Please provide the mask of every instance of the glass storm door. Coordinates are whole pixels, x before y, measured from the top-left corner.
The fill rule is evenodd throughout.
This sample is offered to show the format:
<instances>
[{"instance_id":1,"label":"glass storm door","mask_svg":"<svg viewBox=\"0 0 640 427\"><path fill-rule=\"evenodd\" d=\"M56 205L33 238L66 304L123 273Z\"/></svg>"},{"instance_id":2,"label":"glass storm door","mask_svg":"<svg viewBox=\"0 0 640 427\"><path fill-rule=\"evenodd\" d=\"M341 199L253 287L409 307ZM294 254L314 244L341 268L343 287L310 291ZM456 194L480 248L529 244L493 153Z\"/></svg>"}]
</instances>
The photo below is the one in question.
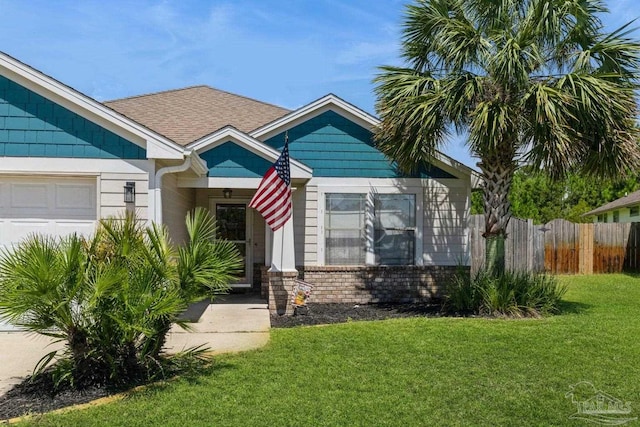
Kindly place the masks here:
<instances>
[{"instance_id":1,"label":"glass storm door","mask_svg":"<svg viewBox=\"0 0 640 427\"><path fill-rule=\"evenodd\" d=\"M239 280L230 286L234 287L251 287L252 281L252 266L250 257L251 242L247 218L248 212L246 203L219 203L215 202L215 216L218 229L216 237L225 239L236 244L241 255L245 261L242 270L239 274Z\"/></svg>"}]
</instances>

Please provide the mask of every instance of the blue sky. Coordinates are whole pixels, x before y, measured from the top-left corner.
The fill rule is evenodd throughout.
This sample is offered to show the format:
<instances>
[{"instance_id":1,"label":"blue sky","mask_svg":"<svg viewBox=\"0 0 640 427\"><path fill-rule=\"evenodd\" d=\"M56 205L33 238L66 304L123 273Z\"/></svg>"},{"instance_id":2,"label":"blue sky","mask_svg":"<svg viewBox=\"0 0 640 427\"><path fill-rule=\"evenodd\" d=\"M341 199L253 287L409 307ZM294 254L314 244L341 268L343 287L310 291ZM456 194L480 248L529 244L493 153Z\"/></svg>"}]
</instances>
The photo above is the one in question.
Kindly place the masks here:
<instances>
[{"instance_id":1,"label":"blue sky","mask_svg":"<svg viewBox=\"0 0 640 427\"><path fill-rule=\"evenodd\" d=\"M372 80L381 64L399 65L400 28L405 0L260 0L210 1L186 0L85 0L0 0L0 50L100 101L202 84L294 109L329 93L333 93L375 115ZM611 30L630 20L640 17L640 3L636 0L608 0L607 4L612 13L604 17L606 28ZM453 138L443 151L471 167L477 163L469 155L460 138Z\"/></svg>"}]
</instances>

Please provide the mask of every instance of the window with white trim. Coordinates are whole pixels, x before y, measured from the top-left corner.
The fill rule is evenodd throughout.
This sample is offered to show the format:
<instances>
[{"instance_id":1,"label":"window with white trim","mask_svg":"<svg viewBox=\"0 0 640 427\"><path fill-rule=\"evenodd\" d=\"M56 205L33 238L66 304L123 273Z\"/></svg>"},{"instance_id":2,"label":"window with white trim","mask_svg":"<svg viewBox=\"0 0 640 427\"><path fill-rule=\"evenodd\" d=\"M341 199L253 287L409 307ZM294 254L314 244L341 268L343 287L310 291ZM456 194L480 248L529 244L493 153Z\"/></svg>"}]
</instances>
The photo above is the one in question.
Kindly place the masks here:
<instances>
[{"instance_id":1,"label":"window with white trim","mask_svg":"<svg viewBox=\"0 0 640 427\"><path fill-rule=\"evenodd\" d=\"M640 214L640 208L639 206L629 207L629 216L634 217L639 216Z\"/></svg>"},{"instance_id":2,"label":"window with white trim","mask_svg":"<svg viewBox=\"0 0 640 427\"><path fill-rule=\"evenodd\" d=\"M350 193L334 193L325 195L325 264L330 265L365 265L365 228L366 194Z\"/></svg>"},{"instance_id":3,"label":"window with white trim","mask_svg":"<svg viewBox=\"0 0 640 427\"><path fill-rule=\"evenodd\" d=\"M619 211L613 211L613 223L618 223L619 221Z\"/></svg>"},{"instance_id":4,"label":"window with white trim","mask_svg":"<svg viewBox=\"0 0 640 427\"><path fill-rule=\"evenodd\" d=\"M416 194L392 193L325 193L324 228L324 265L363 265L367 264L386 265L413 265L416 261L417 222L416 217Z\"/></svg>"},{"instance_id":5,"label":"window with white trim","mask_svg":"<svg viewBox=\"0 0 640 427\"><path fill-rule=\"evenodd\" d=\"M374 217L375 221L374 248L376 264L389 265L414 265L415 256L416 222L415 194L374 194Z\"/></svg>"}]
</instances>

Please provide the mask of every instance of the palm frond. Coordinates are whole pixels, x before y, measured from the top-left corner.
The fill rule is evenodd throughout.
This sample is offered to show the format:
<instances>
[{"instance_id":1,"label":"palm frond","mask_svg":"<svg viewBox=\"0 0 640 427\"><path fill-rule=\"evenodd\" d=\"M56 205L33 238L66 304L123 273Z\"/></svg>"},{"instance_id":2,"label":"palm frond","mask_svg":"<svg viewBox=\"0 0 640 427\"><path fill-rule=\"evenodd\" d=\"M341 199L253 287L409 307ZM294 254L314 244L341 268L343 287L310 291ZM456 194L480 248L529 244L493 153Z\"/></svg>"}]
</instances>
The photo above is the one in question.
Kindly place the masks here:
<instances>
[{"instance_id":1,"label":"palm frond","mask_svg":"<svg viewBox=\"0 0 640 427\"><path fill-rule=\"evenodd\" d=\"M552 174L578 167L590 173L614 173L639 167L633 141L635 137L636 90L640 73L640 43L632 38L631 22L610 33L604 33L600 15L608 11L603 0L421 0L407 7L404 27L403 54L411 68L383 66L376 80L377 108L382 122L375 139L383 152L405 170L414 170L425 162L444 141L450 130L469 131L469 148L478 156L505 149L505 144L515 144L510 152L549 170ZM615 165L594 161L598 155Z\"/></svg>"},{"instance_id":2,"label":"palm frond","mask_svg":"<svg viewBox=\"0 0 640 427\"><path fill-rule=\"evenodd\" d=\"M377 145L382 152L396 161L400 168L410 172L423 165L434 155L437 148L442 145L447 134L448 116L444 109L446 98L440 87L439 81L426 74L417 72L410 69L386 67L376 80L379 85L375 90L379 95L378 108L382 121L375 135Z\"/></svg>"},{"instance_id":3,"label":"palm frond","mask_svg":"<svg viewBox=\"0 0 640 427\"><path fill-rule=\"evenodd\" d=\"M186 216L187 230L190 238L186 245L178 249L178 270L180 286L187 296L198 297L202 295L202 291L207 289L211 292L227 290L229 284L240 270L243 262L236 245L230 242L216 238L217 227L214 219L206 209L198 208Z\"/></svg>"}]
</instances>

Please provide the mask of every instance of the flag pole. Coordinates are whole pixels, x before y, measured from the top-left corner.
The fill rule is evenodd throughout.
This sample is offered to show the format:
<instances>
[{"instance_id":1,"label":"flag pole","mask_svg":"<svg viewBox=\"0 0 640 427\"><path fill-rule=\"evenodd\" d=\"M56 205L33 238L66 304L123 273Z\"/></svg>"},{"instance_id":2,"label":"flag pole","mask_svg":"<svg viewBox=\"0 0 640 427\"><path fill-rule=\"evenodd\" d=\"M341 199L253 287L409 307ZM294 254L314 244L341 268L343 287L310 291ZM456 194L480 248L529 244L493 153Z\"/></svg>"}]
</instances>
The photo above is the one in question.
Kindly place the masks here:
<instances>
[{"instance_id":1,"label":"flag pole","mask_svg":"<svg viewBox=\"0 0 640 427\"><path fill-rule=\"evenodd\" d=\"M284 228L285 224L291 220L290 216L285 222L283 225L283 229L282 231L283 235L281 240L280 238L280 256L279 258L282 262L284 259L284 243L285 239L284 232ZM286 130L285 133L285 141L283 149L283 152L288 145L288 130ZM289 189L291 189L291 186L289 182ZM283 268L282 264L280 267ZM273 258L272 256L272 260L273 262Z\"/></svg>"},{"instance_id":2,"label":"flag pole","mask_svg":"<svg viewBox=\"0 0 640 427\"><path fill-rule=\"evenodd\" d=\"M292 198L290 164L288 146L288 131L285 131L284 140L284 146L280 155L276 161L266 172L254 196L248 206L255 209L265 218L265 223L271 231L272 240L271 245L272 250L271 267L268 271L269 277L269 309L271 313L286 314L291 314L292 307L289 296L296 280L294 236L293 224L291 220L292 214Z\"/></svg>"},{"instance_id":3,"label":"flag pole","mask_svg":"<svg viewBox=\"0 0 640 427\"><path fill-rule=\"evenodd\" d=\"M272 260L272 268L278 270L295 268L295 259L293 244L292 224L289 222L292 216L292 197L289 153L288 146L288 131L285 131L285 142L280 155L276 161L266 172L254 196L248 206L255 209L264 217L266 225L273 231ZM283 244L286 238L288 245Z\"/></svg>"}]
</instances>

